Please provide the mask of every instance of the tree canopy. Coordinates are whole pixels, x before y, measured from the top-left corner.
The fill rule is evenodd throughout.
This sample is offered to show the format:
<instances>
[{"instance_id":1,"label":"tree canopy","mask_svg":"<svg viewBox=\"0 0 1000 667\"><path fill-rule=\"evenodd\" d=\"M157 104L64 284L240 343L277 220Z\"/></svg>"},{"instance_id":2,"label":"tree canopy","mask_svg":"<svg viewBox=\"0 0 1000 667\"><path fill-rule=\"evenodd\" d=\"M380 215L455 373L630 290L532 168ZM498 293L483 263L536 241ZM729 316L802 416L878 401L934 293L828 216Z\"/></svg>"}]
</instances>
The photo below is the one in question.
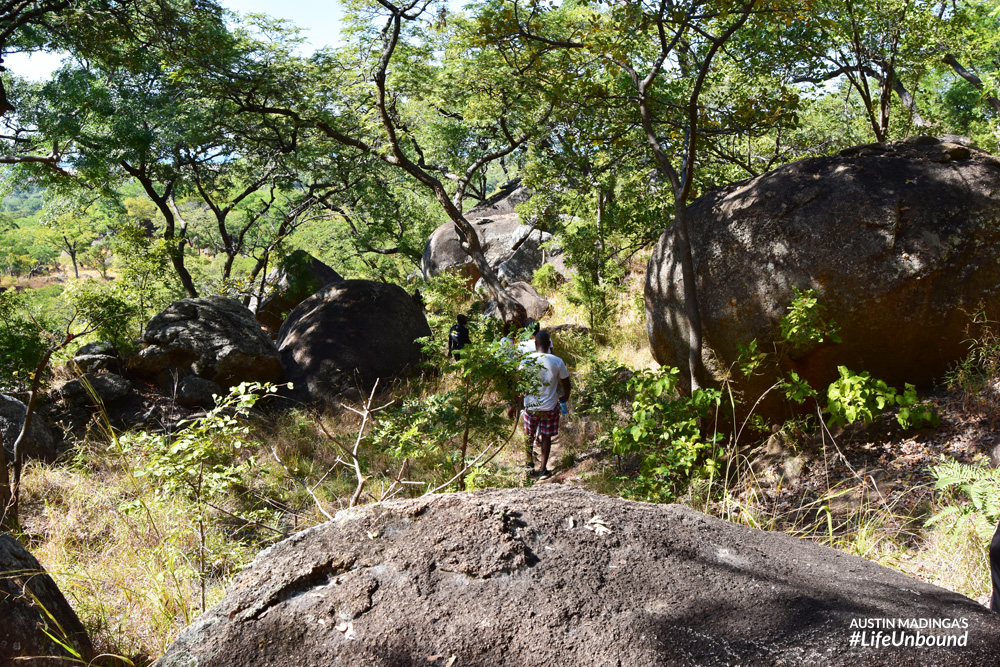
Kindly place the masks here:
<instances>
[{"instance_id":1,"label":"tree canopy","mask_svg":"<svg viewBox=\"0 0 1000 667\"><path fill-rule=\"evenodd\" d=\"M613 287L629 257L668 229L682 251L686 289L692 289L686 206L704 190L760 173L792 159L835 152L848 145L921 133L954 133L991 148L997 144L1000 5L994 0L935 3L918 0L811 0L664 0L550 3L539 0L483 0L458 11L427 1L354 0L347 4L342 44L305 54L298 30L286 21L259 15L237 17L210 0L27 0L0 6L0 59L12 53L45 50L69 54L49 81L31 82L5 70L0 99L7 192L42 186L52 202L44 217L51 244L74 258L81 247L116 237L133 222L153 228L183 293L221 291L249 298L274 261L298 243L308 243L361 275L401 281L418 266L424 240L437 224L450 221L507 319L517 319L519 310L486 260L482 241L464 212L516 178L523 179L535 196L523 211L539 225L564 235L571 260L590 282L579 289L592 296ZM691 376L696 379L700 354L697 294L690 294ZM34 225L11 217L7 229ZM67 201L89 202L71 214Z\"/></svg>"}]
</instances>

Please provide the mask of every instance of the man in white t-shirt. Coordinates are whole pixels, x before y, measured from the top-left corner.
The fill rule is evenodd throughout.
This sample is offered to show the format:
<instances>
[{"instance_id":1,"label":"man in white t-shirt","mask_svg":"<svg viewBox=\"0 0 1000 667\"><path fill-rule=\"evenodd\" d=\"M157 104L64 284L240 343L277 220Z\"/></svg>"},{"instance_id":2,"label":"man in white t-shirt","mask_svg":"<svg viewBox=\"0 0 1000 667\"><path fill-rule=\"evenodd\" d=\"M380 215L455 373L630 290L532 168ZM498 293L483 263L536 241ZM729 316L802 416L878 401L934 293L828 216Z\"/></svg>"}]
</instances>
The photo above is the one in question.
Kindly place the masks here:
<instances>
[{"instance_id":1,"label":"man in white t-shirt","mask_svg":"<svg viewBox=\"0 0 1000 667\"><path fill-rule=\"evenodd\" d=\"M551 340L547 331L539 331L535 336L535 352L531 354L522 362L521 367L536 374L535 390L524 396L522 414L527 441L526 448L529 469L533 469L533 445L537 443L540 451L540 461L539 475L544 478L549 475L547 464L550 452L552 438L558 434L561 409L560 402L560 387L563 394L562 400L566 401L569 397L571 387L567 368L564 362L557 356L550 354Z\"/></svg>"},{"instance_id":2,"label":"man in white t-shirt","mask_svg":"<svg viewBox=\"0 0 1000 667\"><path fill-rule=\"evenodd\" d=\"M529 355L536 352L535 341L535 337L540 329L540 324L536 321L530 321L525 330L526 339L517 344L517 349L524 354Z\"/></svg>"}]
</instances>

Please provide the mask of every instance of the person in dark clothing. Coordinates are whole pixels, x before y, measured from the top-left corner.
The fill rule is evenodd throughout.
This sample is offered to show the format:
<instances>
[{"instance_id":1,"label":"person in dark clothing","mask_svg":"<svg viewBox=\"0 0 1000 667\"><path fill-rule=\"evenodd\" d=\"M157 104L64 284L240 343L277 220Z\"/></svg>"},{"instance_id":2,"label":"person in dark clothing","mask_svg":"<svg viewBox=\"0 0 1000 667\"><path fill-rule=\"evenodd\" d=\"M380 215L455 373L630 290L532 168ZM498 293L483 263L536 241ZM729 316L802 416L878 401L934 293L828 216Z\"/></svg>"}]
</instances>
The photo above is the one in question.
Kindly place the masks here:
<instances>
[{"instance_id":1,"label":"person in dark clothing","mask_svg":"<svg viewBox=\"0 0 1000 667\"><path fill-rule=\"evenodd\" d=\"M989 548L989 561L992 584L992 593L989 606L992 611L996 612L1000 612L1000 524L999 522L997 528L992 538Z\"/></svg>"},{"instance_id":2,"label":"person in dark clothing","mask_svg":"<svg viewBox=\"0 0 1000 667\"><path fill-rule=\"evenodd\" d=\"M451 327L449 332L448 347L449 353L453 355L456 360L460 359L459 350L471 342L467 325L467 316L460 314L457 317L457 323Z\"/></svg>"}]
</instances>

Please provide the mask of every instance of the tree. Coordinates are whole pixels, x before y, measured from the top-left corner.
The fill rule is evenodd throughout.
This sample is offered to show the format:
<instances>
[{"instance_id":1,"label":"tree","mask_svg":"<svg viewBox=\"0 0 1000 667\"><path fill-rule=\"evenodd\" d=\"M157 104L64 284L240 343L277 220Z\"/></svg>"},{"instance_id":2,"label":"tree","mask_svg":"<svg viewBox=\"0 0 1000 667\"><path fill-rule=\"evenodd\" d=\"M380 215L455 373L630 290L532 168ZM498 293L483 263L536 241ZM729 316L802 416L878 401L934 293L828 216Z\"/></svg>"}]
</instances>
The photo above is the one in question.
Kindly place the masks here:
<instances>
[{"instance_id":1,"label":"tree","mask_svg":"<svg viewBox=\"0 0 1000 667\"><path fill-rule=\"evenodd\" d=\"M688 200L696 194L697 165L709 141L793 115L797 96L790 90L728 89L728 97L710 95L726 60L738 65L757 59L785 26L783 20L792 7L760 0L612 2L593 11L571 7L566 10L575 13L576 21L545 21L541 17L547 10L545 4L532 0L522 7L517 0L498 4L492 30L501 35L499 42L516 38L529 53L555 49L578 52L586 61L609 68L613 76L623 76L630 85L627 94L599 91L611 101L629 100L657 173L672 194L672 218L670 225L674 246L681 263L689 354L688 374L691 390L699 388L702 365L702 334L687 212ZM757 35L757 40L737 40L742 35Z\"/></svg>"},{"instance_id":2,"label":"tree","mask_svg":"<svg viewBox=\"0 0 1000 667\"><path fill-rule=\"evenodd\" d=\"M195 242L192 225L182 201L195 198L213 221L214 231L204 237L216 240L215 250L225 256L220 270L223 285L232 279L236 258L248 255L263 242L259 235L272 216L285 221L276 232L281 239L295 228L294 221L317 203L316 186L304 182L298 149L298 130L293 125L238 112L228 100L207 95L200 81L205 66L240 57L240 41L228 33L209 56L196 54L195 62L167 59L163 45L135 58L127 69L100 62L65 67L41 94L46 112L38 126L47 138L69 147L62 158L73 170L73 177L105 196L113 196L117 185L130 179L138 184L161 218L161 233L170 250L170 261L187 296L198 296L199 290L184 258ZM86 102L91 111L67 128L58 121ZM211 22L206 28L206 38L215 34L219 27Z\"/></svg>"},{"instance_id":3,"label":"tree","mask_svg":"<svg viewBox=\"0 0 1000 667\"><path fill-rule=\"evenodd\" d=\"M98 209L99 205L88 190L74 196L54 196L47 203L42 223L49 231L55 245L69 256L73 268L74 278L79 279L79 265L99 237L108 232L108 220Z\"/></svg>"},{"instance_id":4,"label":"tree","mask_svg":"<svg viewBox=\"0 0 1000 667\"><path fill-rule=\"evenodd\" d=\"M958 22L955 16L947 16L940 3L911 0L830 0L817 5L818 20L796 40L804 55L793 82L821 84L836 79L845 79L850 89L859 96L876 142L889 140L894 94L909 112L911 123L919 128L932 125L920 115L914 95L929 67L929 62L942 40L947 40L951 24Z\"/></svg>"},{"instance_id":5,"label":"tree","mask_svg":"<svg viewBox=\"0 0 1000 667\"><path fill-rule=\"evenodd\" d=\"M318 53L306 62L291 57L269 58L264 51L244 63L243 71L223 77L226 92L246 111L289 118L344 151L346 160L374 157L406 174L413 181L428 190L455 226L464 246L497 302L505 320L517 319L520 306L507 294L486 258L478 234L462 213L469 185L482 179L483 170L519 150L548 116L550 108L538 99L530 85L530 72L510 70L490 51L464 41L461 29L442 34L451 20L461 28L461 17L429 14L429 2L392 3L379 1L376 5L364 5L352 14L350 46Z\"/></svg>"},{"instance_id":6,"label":"tree","mask_svg":"<svg viewBox=\"0 0 1000 667\"><path fill-rule=\"evenodd\" d=\"M60 321L49 322L33 315L17 293L3 292L0 296L0 339L3 343L3 371L0 377L5 385L27 388L28 398L24 418L19 432L13 444L13 461L7 462L4 446L0 446L0 527L10 531L18 531L20 485L24 462L24 446L29 435L41 389L46 378L52 356L67 346L76 338L95 331L105 320L116 318L131 307L108 293L84 296L71 303L68 315ZM72 298L73 291L64 292L64 298Z\"/></svg>"},{"instance_id":7,"label":"tree","mask_svg":"<svg viewBox=\"0 0 1000 667\"><path fill-rule=\"evenodd\" d=\"M80 62L101 63L107 70L116 72L130 68L158 49L173 61L182 56L192 61L203 58L224 41L227 32L220 7L211 0L27 0L0 3L0 72L6 71L1 62L9 53L41 51L67 52ZM71 150L76 138L71 131L91 108L88 99L80 100L76 107L54 117L38 104L38 96L45 86L8 75L0 78L0 126L5 130L0 136L3 147L0 163L29 165L65 176L69 175L63 168L64 156ZM62 135L58 141L40 130L41 121L50 127L57 121L63 127Z\"/></svg>"}]
</instances>

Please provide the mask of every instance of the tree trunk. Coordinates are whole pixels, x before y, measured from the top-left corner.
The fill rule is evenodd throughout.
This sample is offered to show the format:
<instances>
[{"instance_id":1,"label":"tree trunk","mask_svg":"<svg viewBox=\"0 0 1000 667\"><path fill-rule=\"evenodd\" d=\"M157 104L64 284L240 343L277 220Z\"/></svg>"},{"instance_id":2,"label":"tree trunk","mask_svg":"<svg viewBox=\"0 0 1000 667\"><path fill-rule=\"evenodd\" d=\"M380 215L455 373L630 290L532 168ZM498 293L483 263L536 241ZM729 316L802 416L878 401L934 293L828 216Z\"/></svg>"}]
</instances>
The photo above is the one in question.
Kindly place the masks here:
<instances>
[{"instance_id":1,"label":"tree trunk","mask_svg":"<svg viewBox=\"0 0 1000 667\"><path fill-rule=\"evenodd\" d=\"M71 259L75 279L79 280L79 274L77 258L77 243L70 243L65 235L63 237L67 253Z\"/></svg>"},{"instance_id":2,"label":"tree trunk","mask_svg":"<svg viewBox=\"0 0 1000 667\"><path fill-rule=\"evenodd\" d=\"M11 510L11 502L12 496L10 478L7 465L6 452L1 443L0 446L0 529L11 531L16 530L16 514L13 521L9 520L8 517Z\"/></svg>"},{"instance_id":3,"label":"tree trunk","mask_svg":"<svg viewBox=\"0 0 1000 667\"><path fill-rule=\"evenodd\" d=\"M519 323L523 326L526 319L525 307L511 297L502 286L496 273L486 259L481 241L474 227L449 197L442 184L432 177L424 183L431 187L436 197L455 226L463 248L479 271L491 295L496 302L502 318L507 323Z\"/></svg>"},{"instance_id":4,"label":"tree trunk","mask_svg":"<svg viewBox=\"0 0 1000 667\"><path fill-rule=\"evenodd\" d=\"M8 525L17 526L19 522L19 506L20 486L24 455L23 450L24 443L27 439L32 423L38 396L40 392L43 375L53 353L66 344L49 347L36 367L34 376L22 426L18 436L13 445L13 477L12 482L9 486L9 500L5 506L4 518ZM6 466L4 466L4 477L6 474ZM4 480L0 476L0 484Z\"/></svg>"},{"instance_id":5,"label":"tree trunk","mask_svg":"<svg viewBox=\"0 0 1000 667\"><path fill-rule=\"evenodd\" d=\"M688 335L689 345L688 366L692 392L701 387L698 378L701 372L702 332L702 324L698 302L696 278L690 240L686 201L679 197L675 202L674 230L675 250L680 257L686 320L689 328Z\"/></svg>"},{"instance_id":6,"label":"tree trunk","mask_svg":"<svg viewBox=\"0 0 1000 667\"><path fill-rule=\"evenodd\" d=\"M183 288L188 297L193 298L197 298L199 294L193 282L193 278L184 263L183 250L184 242L182 241L177 249L171 253L171 263L181 282Z\"/></svg>"}]
</instances>

